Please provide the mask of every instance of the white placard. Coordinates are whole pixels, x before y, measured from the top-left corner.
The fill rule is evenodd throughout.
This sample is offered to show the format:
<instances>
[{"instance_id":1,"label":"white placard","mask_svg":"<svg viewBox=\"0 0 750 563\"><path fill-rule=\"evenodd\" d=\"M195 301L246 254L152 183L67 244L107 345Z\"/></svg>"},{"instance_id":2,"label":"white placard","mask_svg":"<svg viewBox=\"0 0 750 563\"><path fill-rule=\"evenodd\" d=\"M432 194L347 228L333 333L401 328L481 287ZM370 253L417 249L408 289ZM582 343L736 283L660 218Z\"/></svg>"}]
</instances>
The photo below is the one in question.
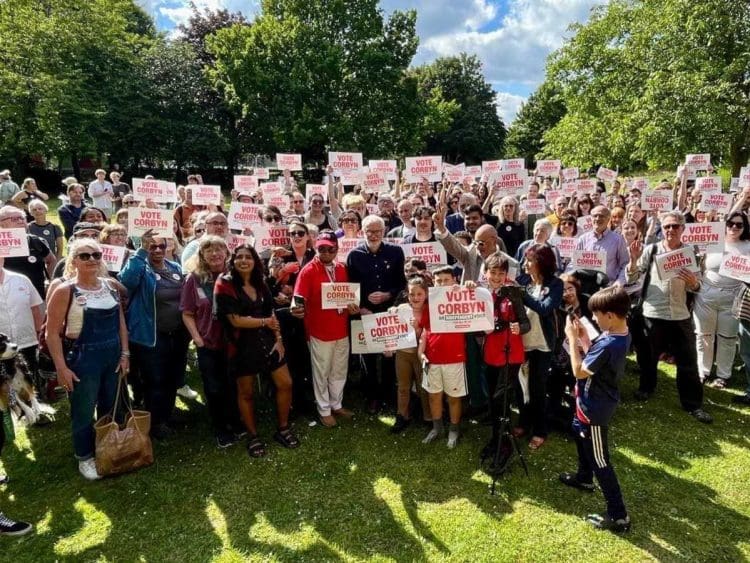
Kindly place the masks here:
<instances>
[{"instance_id":1,"label":"white placard","mask_svg":"<svg viewBox=\"0 0 750 563\"><path fill-rule=\"evenodd\" d=\"M561 192L565 197L570 198L577 195L578 191L578 182L582 180L576 180L578 181L563 182L561 185ZM552 198L548 198L548 202L549 200L552 205L553 201ZM548 193L545 191L545 195Z\"/></svg>"},{"instance_id":2,"label":"white placard","mask_svg":"<svg viewBox=\"0 0 750 563\"><path fill-rule=\"evenodd\" d=\"M719 176L708 176L704 177L700 177L696 178L695 183L695 187L700 190L703 194L722 191L722 178Z\"/></svg>"},{"instance_id":3,"label":"white placard","mask_svg":"<svg viewBox=\"0 0 750 563\"><path fill-rule=\"evenodd\" d=\"M325 283L321 284L321 291L322 309L326 310L331 309L345 309L349 304L359 305L360 301L360 283L336 282L334 283Z\"/></svg>"},{"instance_id":4,"label":"white placard","mask_svg":"<svg viewBox=\"0 0 750 563\"><path fill-rule=\"evenodd\" d=\"M555 200L565 195L562 189L548 189L544 191L544 199L545 205L550 206L554 205ZM536 199L541 199L540 197Z\"/></svg>"},{"instance_id":5,"label":"white placard","mask_svg":"<svg viewBox=\"0 0 750 563\"><path fill-rule=\"evenodd\" d=\"M515 158L511 159L507 159L501 160L501 171L523 171L527 176L528 174L525 168L525 162L524 158Z\"/></svg>"},{"instance_id":6,"label":"white placard","mask_svg":"<svg viewBox=\"0 0 750 563\"><path fill-rule=\"evenodd\" d=\"M413 315L410 308L398 307L395 312L387 312L363 315L362 320L364 337L368 351L372 353L391 351L408 348L413 348L417 346L416 334L412 324Z\"/></svg>"},{"instance_id":7,"label":"white placard","mask_svg":"<svg viewBox=\"0 0 750 563\"><path fill-rule=\"evenodd\" d=\"M540 215L546 213L546 204L545 200L539 198L535 199L529 199L527 198L521 202L520 209L524 211L528 215Z\"/></svg>"},{"instance_id":8,"label":"white placard","mask_svg":"<svg viewBox=\"0 0 750 563\"><path fill-rule=\"evenodd\" d=\"M389 191L389 186L385 176L382 172L378 171L373 172L368 172L364 175L362 183L364 190L375 193L385 193Z\"/></svg>"},{"instance_id":9,"label":"white placard","mask_svg":"<svg viewBox=\"0 0 750 563\"><path fill-rule=\"evenodd\" d=\"M435 287L429 288L429 301L430 331L436 333L460 333L490 330L494 329L494 306L491 292L485 288L479 287L471 289L461 286L454 287Z\"/></svg>"},{"instance_id":10,"label":"white placard","mask_svg":"<svg viewBox=\"0 0 750 563\"><path fill-rule=\"evenodd\" d=\"M473 178L474 179L482 175L482 170L481 166L477 165L473 165L471 166L467 166L465 170L465 175Z\"/></svg>"},{"instance_id":11,"label":"white placard","mask_svg":"<svg viewBox=\"0 0 750 563\"><path fill-rule=\"evenodd\" d=\"M363 166L363 160L362 153L348 152L328 152L328 163L335 171L350 170L360 170Z\"/></svg>"},{"instance_id":12,"label":"white placard","mask_svg":"<svg viewBox=\"0 0 750 563\"><path fill-rule=\"evenodd\" d=\"M694 166L690 165L679 165L677 169L676 175L680 178L684 171L685 172L688 180L696 180L696 170Z\"/></svg>"},{"instance_id":13,"label":"white placard","mask_svg":"<svg viewBox=\"0 0 750 563\"><path fill-rule=\"evenodd\" d=\"M750 166L745 166L741 168L738 178L738 184L739 188L742 188L750 186Z\"/></svg>"},{"instance_id":14,"label":"white placard","mask_svg":"<svg viewBox=\"0 0 750 563\"><path fill-rule=\"evenodd\" d=\"M415 258L422 260L428 265L444 264L448 264L447 253L444 246L439 242L423 242L421 243L405 244L402 247L406 259Z\"/></svg>"},{"instance_id":15,"label":"white placard","mask_svg":"<svg viewBox=\"0 0 750 563\"><path fill-rule=\"evenodd\" d=\"M419 183L424 177L430 182L439 182L442 178L442 156L420 156L416 157L406 157L404 174L406 183Z\"/></svg>"},{"instance_id":16,"label":"white placard","mask_svg":"<svg viewBox=\"0 0 750 563\"><path fill-rule=\"evenodd\" d=\"M700 272L696 259L694 251L691 246L685 246L676 250L656 255L654 259L659 277L663 282L676 277L683 268L695 273Z\"/></svg>"},{"instance_id":17,"label":"white placard","mask_svg":"<svg viewBox=\"0 0 750 563\"><path fill-rule=\"evenodd\" d=\"M254 176L259 180L266 180L270 179L270 169L266 168L254 168L253 171L253 176Z\"/></svg>"},{"instance_id":18,"label":"white placard","mask_svg":"<svg viewBox=\"0 0 750 563\"><path fill-rule=\"evenodd\" d=\"M565 237L555 236L550 240L550 244L556 247L561 257L566 258L571 258L576 248L578 241L577 237Z\"/></svg>"},{"instance_id":19,"label":"white placard","mask_svg":"<svg viewBox=\"0 0 750 563\"><path fill-rule=\"evenodd\" d=\"M222 197L221 186L215 185L190 185L188 188L192 195L192 203L195 205L221 205L222 201Z\"/></svg>"},{"instance_id":20,"label":"white placard","mask_svg":"<svg viewBox=\"0 0 750 563\"><path fill-rule=\"evenodd\" d=\"M244 244L254 247L254 242L253 237L241 235L234 234L230 233L225 240L230 254L234 252L237 247Z\"/></svg>"},{"instance_id":21,"label":"white placard","mask_svg":"<svg viewBox=\"0 0 750 563\"><path fill-rule=\"evenodd\" d=\"M490 161L483 161L481 166L482 174L489 177L490 176L498 173L503 170L502 164L502 160L494 160Z\"/></svg>"},{"instance_id":22,"label":"white placard","mask_svg":"<svg viewBox=\"0 0 750 563\"><path fill-rule=\"evenodd\" d=\"M539 176L557 176L560 171L562 166L560 160L541 160L537 161L537 165L536 174Z\"/></svg>"},{"instance_id":23,"label":"white placard","mask_svg":"<svg viewBox=\"0 0 750 563\"><path fill-rule=\"evenodd\" d=\"M569 167L571 168L566 168L562 170L562 175L563 181L575 181L579 179L580 173L579 168L575 167Z\"/></svg>"},{"instance_id":24,"label":"white placard","mask_svg":"<svg viewBox=\"0 0 750 563\"><path fill-rule=\"evenodd\" d=\"M636 189L643 193L649 189L649 182L647 178L642 177L638 177L633 179L630 184L630 189Z\"/></svg>"},{"instance_id":25,"label":"white placard","mask_svg":"<svg viewBox=\"0 0 750 563\"><path fill-rule=\"evenodd\" d=\"M363 174L361 169L354 169L350 170L342 170L340 173L340 181L342 185L348 186L362 184L363 180Z\"/></svg>"},{"instance_id":26,"label":"white placard","mask_svg":"<svg viewBox=\"0 0 750 563\"><path fill-rule=\"evenodd\" d=\"M281 196L283 192L283 186L281 182L267 182L260 185L263 198L265 204L268 205L267 199L270 199L276 197Z\"/></svg>"},{"instance_id":27,"label":"white placard","mask_svg":"<svg viewBox=\"0 0 750 563\"><path fill-rule=\"evenodd\" d=\"M581 250L577 249L572 252L570 265L575 269L590 269L599 271L606 274L607 272L606 264L607 260L607 253L603 250Z\"/></svg>"},{"instance_id":28,"label":"white placard","mask_svg":"<svg viewBox=\"0 0 750 563\"><path fill-rule=\"evenodd\" d=\"M593 218L589 215L585 215L577 219L577 224L579 236L585 233L592 231L594 228L593 222Z\"/></svg>"},{"instance_id":29,"label":"white placard","mask_svg":"<svg viewBox=\"0 0 750 563\"><path fill-rule=\"evenodd\" d=\"M160 237L169 238L174 236L174 211L166 209L156 209L140 207L133 207L128 210L128 235L133 236L141 236L149 230L153 230L153 237Z\"/></svg>"},{"instance_id":30,"label":"white placard","mask_svg":"<svg viewBox=\"0 0 750 563\"><path fill-rule=\"evenodd\" d=\"M365 354L370 353L365 340L362 320L356 319L351 321L351 330L350 334L351 354Z\"/></svg>"},{"instance_id":31,"label":"white placard","mask_svg":"<svg viewBox=\"0 0 750 563\"><path fill-rule=\"evenodd\" d=\"M681 239L683 244L697 246L702 253L709 252L720 252L724 250L725 236L725 224L722 222L712 222L708 223L686 223L684 229Z\"/></svg>"},{"instance_id":32,"label":"white placard","mask_svg":"<svg viewBox=\"0 0 750 563\"><path fill-rule=\"evenodd\" d=\"M714 211L725 214L730 211L734 203L734 195L730 193L712 193L704 194L701 198L698 209L707 212Z\"/></svg>"},{"instance_id":33,"label":"white placard","mask_svg":"<svg viewBox=\"0 0 750 563\"><path fill-rule=\"evenodd\" d=\"M381 172L388 181L395 181L397 178L398 169L396 160L368 160L369 172Z\"/></svg>"},{"instance_id":34,"label":"white placard","mask_svg":"<svg viewBox=\"0 0 750 563\"><path fill-rule=\"evenodd\" d=\"M531 178L526 175L525 171L520 172L500 172L493 175L493 180L490 185L494 196L499 197L512 196L516 197L527 193Z\"/></svg>"},{"instance_id":35,"label":"white placard","mask_svg":"<svg viewBox=\"0 0 750 563\"><path fill-rule=\"evenodd\" d=\"M121 269L128 251L127 247L101 244L102 256L102 261L105 265L108 271L113 272L119 272Z\"/></svg>"},{"instance_id":36,"label":"white placard","mask_svg":"<svg viewBox=\"0 0 750 563\"><path fill-rule=\"evenodd\" d=\"M672 210L673 206L673 192L670 190L650 190L652 191L641 193L641 206L643 211L655 211L664 212Z\"/></svg>"},{"instance_id":37,"label":"white placard","mask_svg":"<svg viewBox=\"0 0 750 563\"><path fill-rule=\"evenodd\" d=\"M328 186L324 184L307 184L305 188L305 196L307 201L309 202L313 195L318 195L323 198L324 202L327 201L328 191Z\"/></svg>"},{"instance_id":38,"label":"white placard","mask_svg":"<svg viewBox=\"0 0 750 563\"><path fill-rule=\"evenodd\" d=\"M22 257L29 256L29 249L27 231L23 228L11 228L7 229L0 229L0 257L4 258L15 257Z\"/></svg>"},{"instance_id":39,"label":"white placard","mask_svg":"<svg viewBox=\"0 0 750 563\"><path fill-rule=\"evenodd\" d=\"M349 253L355 248L366 241L364 238L340 238L338 241L338 251L336 257L337 262L341 263L345 263Z\"/></svg>"},{"instance_id":40,"label":"white placard","mask_svg":"<svg viewBox=\"0 0 750 563\"><path fill-rule=\"evenodd\" d=\"M710 160L711 162L710 154L702 153L704 154L690 154L686 155L685 164L692 166L694 170L707 170L710 166Z\"/></svg>"},{"instance_id":41,"label":"white placard","mask_svg":"<svg viewBox=\"0 0 750 563\"><path fill-rule=\"evenodd\" d=\"M592 179L580 179L575 182L576 192L580 195L590 195L596 191L596 181Z\"/></svg>"},{"instance_id":42,"label":"white placard","mask_svg":"<svg viewBox=\"0 0 750 563\"><path fill-rule=\"evenodd\" d=\"M253 231L255 242L255 248L259 253L263 251L278 247L284 247L290 245L290 239L287 226L262 225L253 227Z\"/></svg>"},{"instance_id":43,"label":"white placard","mask_svg":"<svg viewBox=\"0 0 750 563\"><path fill-rule=\"evenodd\" d=\"M156 203L174 203L178 201L176 185L174 182L170 182L159 180L133 178L132 185L134 199L137 201L143 201L150 200Z\"/></svg>"},{"instance_id":44,"label":"white placard","mask_svg":"<svg viewBox=\"0 0 750 563\"><path fill-rule=\"evenodd\" d=\"M260 211L263 206L258 204L244 203L233 201L230 205L228 217L228 225L230 229L240 230L251 229L263 222L260 216Z\"/></svg>"},{"instance_id":45,"label":"white placard","mask_svg":"<svg viewBox=\"0 0 750 563\"><path fill-rule=\"evenodd\" d=\"M251 192L257 190L258 186L258 177L251 175L235 175L233 178L233 186L235 190L247 192Z\"/></svg>"},{"instance_id":46,"label":"white placard","mask_svg":"<svg viewBox=\"0 0 750 563\"><path fill-rule=\"evenodd\" d=\"M730 181L729 192L732 193L738 192L740 189L740 178L738 177L732 177Z\"/></svg>"},{"instance_id":47,"label":"white placard","mask_svg":"<svg viewBox=\"0 0 750 563\"><path fill-rule=\"evenodd\" d=\"M618 173L617 171L606 168L607 167L600 166L597 172L596 177L601 180L607 182L613 182L617 179Z\"/></svg>"},{"instance_id":48,"label":"white placard","mask_svg":"<svg viewBox=\"0 0 750 563\"><path fill-rule=\"evenodd\" d=\"M280 153L276 153L276 157L277 169L279 170L302 171L302 163L301 154Z\"/></svg>"},{"instance_id":49,"label":"white placard","mask_svg":"<svg viewBox=\"0 0 750 563\"><path fill-rule=\"evenodd\" d=\"M465 164L461 163L456 165L449 164L447 163L443 163L443 172L446 179L450 182L456 183L460 183L465 175Z\"/></svg>"},{"instance_id":50,"label":"white placard","mask_svg":"<svg viewBox=\"0 0 750 563\"><path fill-rule=\"evenodd\" d=\"M747 284L750 284L750 256L748 256L732 253L725 253L723 256L719 271L719 274L728 277L739 280Z\"/></svg>"}]
</instances>

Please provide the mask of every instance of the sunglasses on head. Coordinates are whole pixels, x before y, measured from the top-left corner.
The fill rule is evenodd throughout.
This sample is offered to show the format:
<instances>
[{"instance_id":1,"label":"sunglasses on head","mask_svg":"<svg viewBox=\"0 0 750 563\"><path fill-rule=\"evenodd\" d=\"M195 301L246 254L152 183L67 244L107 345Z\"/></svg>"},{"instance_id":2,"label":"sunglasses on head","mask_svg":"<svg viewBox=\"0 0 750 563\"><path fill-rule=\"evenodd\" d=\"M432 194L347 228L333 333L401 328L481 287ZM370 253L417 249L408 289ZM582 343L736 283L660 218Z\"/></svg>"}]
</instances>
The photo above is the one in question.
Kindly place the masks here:
<instances>
[{"instance_id":1,"label":"sunglasses on head","mask_svg":"<svg viewBox=\"0 0 750 563\"><path fill-rule=\"evenodd\" d=\"M168 247L166 243L161 243L157 244L155 243L150 245L150 250L158 250L156 249L164 250Z\"/></svg>"},{"instance_id":2,"label":"sunglasses on head","mask_svg":"<svg viewBox=\"0 0 750 563\"><path fill-rule=\"evenodd\" d=\"M81 252L76 255L77 258L83 261L88 261L92 259L98 262L102 257L102 253L97 251L93 252Z\"/></svg>"}]
</instances>

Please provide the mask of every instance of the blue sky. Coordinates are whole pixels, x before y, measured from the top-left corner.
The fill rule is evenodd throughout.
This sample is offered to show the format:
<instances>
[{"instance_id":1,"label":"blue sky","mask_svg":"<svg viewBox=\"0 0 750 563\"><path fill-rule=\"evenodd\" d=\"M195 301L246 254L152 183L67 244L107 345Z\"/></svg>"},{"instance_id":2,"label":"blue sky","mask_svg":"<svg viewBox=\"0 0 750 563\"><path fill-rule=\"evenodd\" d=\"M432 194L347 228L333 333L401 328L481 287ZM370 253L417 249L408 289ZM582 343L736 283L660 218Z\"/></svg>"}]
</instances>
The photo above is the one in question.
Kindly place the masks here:
<instances>
[{"instance_id":1,"label":"blue sky","mask_svg":"<svg viewBox=\"0 0 750 563\"><path fill-rule=\"evenodd\" d=\"M567 29L572 22L585 22L592 7L607 0L381 0L380 5L387 16L394 10L417 9L417 29L420 39L420 47L412 64L417 65L431 61L438 57L454 55L463 51L478 55L484 66L485 76L497 93L498 112L507 125L511 122L521 104L543 80L545 58L569 36ZM137 0L154 18L159 29L169 31L190 16L189 0ZM259 11L258 0L193 0L198 7L212 9L224 8L242 12L250 19Z\"/></svg>"}]
</instances>

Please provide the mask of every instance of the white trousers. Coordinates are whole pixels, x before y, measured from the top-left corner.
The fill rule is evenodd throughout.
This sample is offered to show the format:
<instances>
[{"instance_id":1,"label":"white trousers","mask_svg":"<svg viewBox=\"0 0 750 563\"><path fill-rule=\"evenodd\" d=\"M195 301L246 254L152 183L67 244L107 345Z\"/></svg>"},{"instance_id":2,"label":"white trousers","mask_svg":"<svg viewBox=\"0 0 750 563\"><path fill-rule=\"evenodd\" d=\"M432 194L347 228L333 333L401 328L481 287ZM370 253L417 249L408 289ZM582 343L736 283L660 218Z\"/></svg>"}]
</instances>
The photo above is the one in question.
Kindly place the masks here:
<instances>
[{"instance_id":1,"label":"white trousers","mask_svg":"<svg viewBox=\"0 0 750 563\"><path fill-rule=\"evenodd\" d=\"M701 377L705 379L709 376L715 359L717 377L727 380L731 377L733 364L736 352L739 321L732 316L731 309L736 291L716 288L705 284L695 299L693 314L696 336L698 365ZM716 343L716 353L714 359L714 347Z\"/></svg>"},{"instance_id":2,"label":"white trousers","mask_svg":"<svg viewBox=\"0 0 750 563\"><path fill-rule=\"evenodd\" d=\"M313 384L314 393L318 411L321 416L329 416L332 410L337 410L342 408L343 395L347 377L349 352L349 341L347 337L337 340L327 342L310 337L309 346L311 357Z\"/></svg>"}]
</instances>

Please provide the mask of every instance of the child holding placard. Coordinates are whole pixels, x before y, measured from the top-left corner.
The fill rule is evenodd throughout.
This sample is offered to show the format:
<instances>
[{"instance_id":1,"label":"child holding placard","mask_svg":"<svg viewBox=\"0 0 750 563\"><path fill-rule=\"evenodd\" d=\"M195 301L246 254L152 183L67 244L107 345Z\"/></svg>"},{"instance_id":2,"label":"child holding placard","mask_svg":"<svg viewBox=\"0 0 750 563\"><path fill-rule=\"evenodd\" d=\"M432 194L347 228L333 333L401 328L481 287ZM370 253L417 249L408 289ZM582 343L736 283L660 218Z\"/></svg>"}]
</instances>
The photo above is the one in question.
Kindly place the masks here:
<instances>
[{"instance_id":1,"label":"child holding placard","mask_svg":"<svg viewBox=\"0 0 750 563\"><path fill-rule=\"evenodd\" d=\"M464 333L433 333L430 329L429 309L424 306L420 325L423 329L419 342L418 353L424 365L422 386L429 394L429 404L432 417L433 427L424 439L423 443L431 443L443 433L443 394L447 395L450 419L450 425L447 446L452 449L456 446L460 433L459 428L462 411L462 398L467 395L467 387L465 369L466 352L465 337ZM458 285L451 266L443 266L434 270L433 277L436 286L443 287Z\"/></svg>"}]
</instances>

